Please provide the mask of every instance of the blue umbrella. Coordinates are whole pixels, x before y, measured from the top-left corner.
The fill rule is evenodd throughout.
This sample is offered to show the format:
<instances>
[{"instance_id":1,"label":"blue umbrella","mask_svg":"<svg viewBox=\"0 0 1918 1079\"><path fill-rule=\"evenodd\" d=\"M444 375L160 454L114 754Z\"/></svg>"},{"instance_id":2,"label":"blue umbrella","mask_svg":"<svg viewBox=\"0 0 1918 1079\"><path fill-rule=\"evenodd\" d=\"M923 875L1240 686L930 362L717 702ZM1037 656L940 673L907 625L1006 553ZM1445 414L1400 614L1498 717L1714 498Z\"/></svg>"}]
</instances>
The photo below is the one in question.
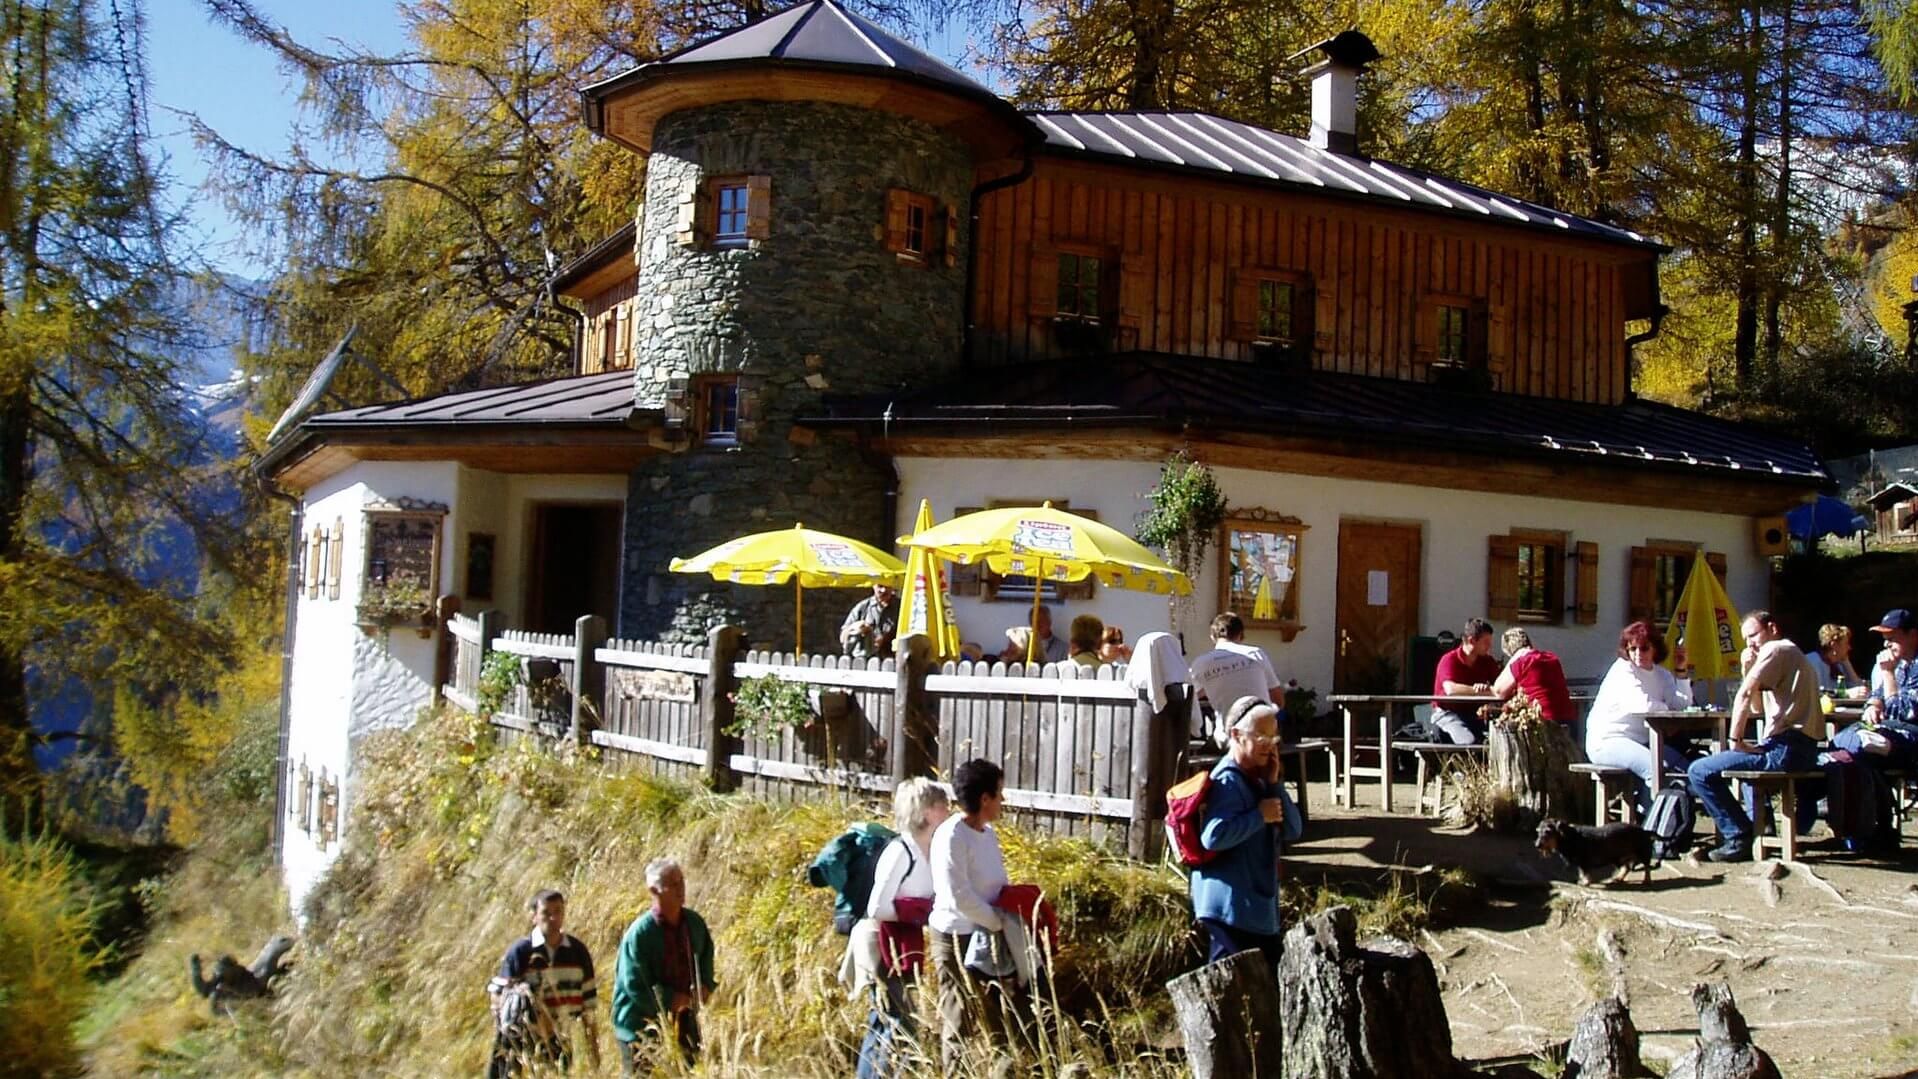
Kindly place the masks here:
<instances>
[{"instance_id":1,"label":"blue umbrella","mask_svg":"<svg viewBox=\"0 0 1918 1079\"><path fill-rule=\"evenodd\" d=\"M1866 522L1856 514L1850 505L1839 499L1821 495L1813 502L1801 504L1787 512L1786 519L1789 532L1795 537L1812 541L1826 535L1852 536L1862 529Z\"/></svg>"}]
</instances>

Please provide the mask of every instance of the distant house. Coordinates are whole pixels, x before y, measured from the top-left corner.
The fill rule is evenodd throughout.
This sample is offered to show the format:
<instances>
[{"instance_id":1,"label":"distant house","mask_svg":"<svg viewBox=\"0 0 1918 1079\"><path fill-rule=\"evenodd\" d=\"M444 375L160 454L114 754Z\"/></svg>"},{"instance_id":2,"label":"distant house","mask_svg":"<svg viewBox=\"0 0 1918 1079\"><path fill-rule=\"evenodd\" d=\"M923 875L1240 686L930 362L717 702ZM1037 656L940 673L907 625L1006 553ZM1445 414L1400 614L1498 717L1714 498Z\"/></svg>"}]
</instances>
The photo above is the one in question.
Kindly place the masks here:
<instances>
[{"instance_id":1,"label":"distant house","mask_svg":"<svg viewBox=\"0 0 1918 1079\"><path fill-rule=\"evenodd\" d=\"M1918 487L1901 481L1888 485L1870 495L1868 501L1874 512L1877 536L1881 540L1904 538L1918 538Z\"/></svg>"},{"instance_id":2,"label":"distant house","mask_svg":"<svg viewBox=\"0 0 1918 1079\"><path fill-rule=\"evenodd\" d=\"M519 628L559 630L596 611L624 638L689 637L726 618L775 645L793 624L790 594L670 575L667 562L739 534L802 522L889 545L928 498L940 520L968 508L1049 500L1129 529L1166 455L1184 448L1216 469L1234 513L1198 583L1200 611L1249 610L1264 579L1279 611L1251 628L1284 673L1325 691L1403 686L1410 640L1479 616L1528 625L1580 675L1600 674L1626 621L1669 614L1695 557L1706 556L1742 607L1767 597L1762 519L1830 485L1804 444L1632 396L1632 349L1659 325L1658 243L1622 229L1367 156L1353 129L1355 81L1377 53L1361 34L1346 32L1318 48L1310 133L1292 136L1201 113L1029 113L830 0L814 0L585 90L587 127L649 159L635 222L562 270L557 287L586 314L574 377L311 416L272 444L260 466L301 501L302 571L288 727L284 859L296 899L330 857L353 790L353 742L365 731L409 721L442 677L438 630L413 612L443 594ZM951 584L964 637L996 648L1032 598L1032 582L954 569ZM1085 585L1043 586L1065 615L1091 610L1136 635L1169 624L1164 599ZM808 601L808 640L830 640L845 602ZM300 787L325 773L331 830L316 830Z\"/></svg>"}]
</instances>

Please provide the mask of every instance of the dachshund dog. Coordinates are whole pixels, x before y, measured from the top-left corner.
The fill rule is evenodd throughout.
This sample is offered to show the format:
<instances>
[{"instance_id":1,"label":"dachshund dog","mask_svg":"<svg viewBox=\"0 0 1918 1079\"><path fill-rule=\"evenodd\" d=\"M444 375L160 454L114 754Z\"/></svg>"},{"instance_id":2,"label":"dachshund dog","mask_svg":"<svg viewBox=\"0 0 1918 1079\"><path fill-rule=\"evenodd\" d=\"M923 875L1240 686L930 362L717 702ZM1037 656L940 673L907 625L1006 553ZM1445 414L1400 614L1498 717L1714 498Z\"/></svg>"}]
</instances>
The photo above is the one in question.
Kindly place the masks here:
<instances>
[{"instance_id":1,"label":"dachshund dog","mask_svg":"<svg viewBox=\"0 0 1918 1079\"><path fill-rule=\"evenodd\" d=\"M1578 871L1580 882L1609 881L1637 869L1643 870L1643 883L1649 884L1650 871L1655 862L1653 839L1650 833L1633 824L1618 822L1596 827L1581 826L1557 819L1546 819L1538 825L1536 845L1540 855L1557 854Z\"/></svg>"}]
</instances>

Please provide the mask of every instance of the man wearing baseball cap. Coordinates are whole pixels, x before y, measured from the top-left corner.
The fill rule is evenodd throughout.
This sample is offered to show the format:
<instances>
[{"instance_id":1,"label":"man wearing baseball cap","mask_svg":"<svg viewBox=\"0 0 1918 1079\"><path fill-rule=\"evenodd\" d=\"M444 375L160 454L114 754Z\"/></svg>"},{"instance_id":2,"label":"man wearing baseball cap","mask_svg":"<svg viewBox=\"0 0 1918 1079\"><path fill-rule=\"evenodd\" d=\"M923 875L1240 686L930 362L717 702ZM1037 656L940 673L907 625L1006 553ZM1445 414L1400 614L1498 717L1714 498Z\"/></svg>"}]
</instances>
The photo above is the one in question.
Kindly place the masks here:
<instances>
[{"instance_id":1,"label":"man wearing baseball cap","mask_svg":"<svg viewBox=\"0 0 1918 1079\"><path fill-rule=\"evenodd\" d=\"M1204 822L1200 842L1217 857L1193 869L1189 883L1196 921L1208 937L1208 961L1215 961L1254 947L1264 952L1275 974L1281 947L1278 895L1278 862L1282 841L1298 838L1300 821L1283 790L1279 754L1278 709L1268 700L1243 695L1231 705L1223 720L1228 732L1228 753L1211 772L1211 785L1204 802Z\"/></svg>"},{"instance_id":2,"label":"man wearing baseball cap","mask_svg":"<svg viewBox=\"0 0 1918 1079\"><path fill-rule=\"evenodd\" d=\"M1886 646L1877 663L1871 696L1864 710L1864 721L1836 734L1832 744L1858 755L1865 752L1866 732L1875 731L1889 741L1889 752L1885 756L1886 767L1903 768L1918 763L1918 662L1918 619L1906 607L1888 610L1872 629L1883 637Z\"/></svg>"}]
</instances>

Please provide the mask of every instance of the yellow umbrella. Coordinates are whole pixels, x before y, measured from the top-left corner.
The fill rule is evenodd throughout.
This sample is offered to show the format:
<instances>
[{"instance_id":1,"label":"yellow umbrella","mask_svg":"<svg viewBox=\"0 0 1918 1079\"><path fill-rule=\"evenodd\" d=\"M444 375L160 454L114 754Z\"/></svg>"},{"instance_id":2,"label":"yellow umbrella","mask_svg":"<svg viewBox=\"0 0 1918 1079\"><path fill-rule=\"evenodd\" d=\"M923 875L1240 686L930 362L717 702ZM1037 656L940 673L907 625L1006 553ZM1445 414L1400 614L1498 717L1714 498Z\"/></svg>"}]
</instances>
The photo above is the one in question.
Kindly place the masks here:
<instances>
[{"instance_id":1,"label":"yellow umbrella","mask_svg":"<svg viewBox=\"0 0 1918 1079\"><path fill-rule=\"evenodd\" d=\"M674 558L669 565L673 572L710 574L715 580L748 585L778 585L792 581L795 594L795 652L802 650L803 587L864 587L883 582L897 584L906 567L896 558L872 545L844 536L807 529L797 523L793 528L764 532L733 539L690 558Z\"/></svg>"},{"instance_id":2,"label":"yellow umbrella","mask_svg":"<svg viewBox=\"0 0 1918 1079\"><path fill-rule=\"evenodd\" d=\"M1277 606L1271 594L1270 577L1262 574L1256 593L1252 614L1255 620L1276 620L1278 616Z\"/></svg>"},{"instance_id":3,"label":"yellow umbrella","mask_svg":"<svg viewBox=\"0 0 1918 1079\"><path fill-rule=\"evenodd\" d=\"M968 514L898 541L901 545L928 550L943 559L964 564L984 563L997 574L1030 576L1035 580L1033 618L1037 615L1042 581L1075 582L1091 576L1108 586L1165 594L1191 594L1192 586L1185 574L1163 562L1147 548L1109 526L1057 509L1048 502L1041 507L1008 507ZM1037 641L1028 639L1028 662L1032 661Z\"/></svg>"},{"instance_id":4,"label":"yellow umbrella","mask_svg":"<svg viewBox=\"0 0 1918 1079\"><path fill-rule=\"evenodd\" d=\"M923 635L930 641L934 660L955 659L960 655L960 635L952 609L944 592L940 569L932 551L913 546L906 559L905 580L898 622L900 640L913 635ZM923 499L914 527L914 535L929 531L934 525L929 500Z\"/></svg>"},{"instance_id":5,"label":"yellow umbrella","mask_svg":"<svg viewBox=\"0 0 1918 1079\"><path fill-rule=\"evenodd\" d=\"M1700 550L1693 559L1692 566L1667 632L1667 641L1684 646L1696 678L1711 680L1740 676L1739 659L1745 644L1740 627L1741 618L1718 579L1709 567L1704 551ZM1667 660L1667 666L1675 666L1675 651Z\"/></svg>"}]
</instances>

